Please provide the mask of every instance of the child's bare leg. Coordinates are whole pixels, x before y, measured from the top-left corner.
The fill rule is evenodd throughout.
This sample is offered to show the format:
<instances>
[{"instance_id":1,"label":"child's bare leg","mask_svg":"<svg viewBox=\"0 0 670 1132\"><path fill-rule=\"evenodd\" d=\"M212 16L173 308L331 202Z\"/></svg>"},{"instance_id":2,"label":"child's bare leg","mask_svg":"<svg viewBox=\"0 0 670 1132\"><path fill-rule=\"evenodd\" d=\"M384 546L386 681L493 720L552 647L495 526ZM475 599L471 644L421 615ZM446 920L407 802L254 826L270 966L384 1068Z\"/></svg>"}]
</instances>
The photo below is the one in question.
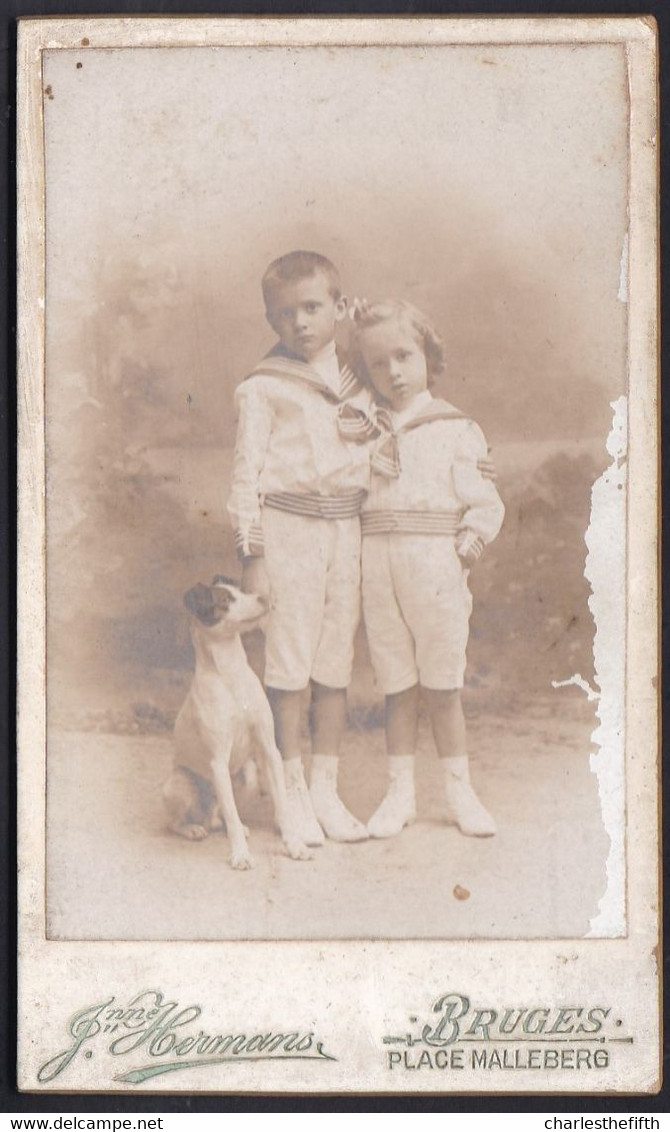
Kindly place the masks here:
<instances>
[{"instance_id":1,"label":"child's bare leg","mask_svg":"<svg viewBox=\"0 0 670 1132\"><path fill-rule=\"evenodd\" d=\"M367 839L367 829L344 806L337 793L337 779L339 752L346 724L346 689L328 687L312 680L311 725L313 753L310 793L314 814L330 839L349 842Z\"/></svg>"},{"instance_id":2,"label":"child's bare leg","mask_svg":"<svg viewBox=\"0 0 670 1132\"><path fill-rule=\"evenodd\" d=\"M346 688L331 688L312 681L312 693L310 719L313 751L326 756L339 756L340 748L346 725Z\"/></svg>"},{"instance_id":3,"label":"child's bare leg","mask_svg":"<svg viewBox=\"0 0 670 1132\"><path fill-rule=\"evenodd\" d=\"M388 790L382 802L368 822L368 831L372 837L382 838L394 836L415 819L416 813L414 782L414 766L418 724L419 688L417 683L410 688L386 697L386 717L385 722L389 777L390 781Z\"/></svg>"},{"instance_id":4,"label":"child's bare leg","mask_svg":"<svg viewBox=\"0 0 670 1132\"><path fill-rule=\"evenodd\" d=\"M430 719L438 756L442 759L453 759L467 757L466 728L461 699L460 689L446 690L436 690L424 688L423 692Z\"/></svg>"},{"instance_id":5,"label":"child's bare leg","mask_svg":"<svg viewBox=\"0 0 670 1132\"><path fill-rule=\"evenodd\" d=\"M462 833L471 836L490 836L496 833L496 826L492 817L479 800L470 782L466 737L466 728L459 689L445 690L424 689L425 698L429 713L434 737L439 757L443 760L446 793L449 816L458 826Z\"/></svg>"},{"instance_id":6,"label":"child's bare leg","mask_svg":"<svg viewBox=\"0 0 670 1132\"><path fill-rule=\"evenodd\" d=\"M387 755L392 756L414 755L417 740L419 697L419 685L415 684L411 687L398 693L386 696L385 720Z\"/></svg>"},{"instance_id":7,"label":"child's bare leg","mask_svg":"<svg viewBox=\"0 0 670 1132\"><path fill-rule=\"evenodd\" d=\"M283 760L288 761L297 758L301 759L301 729L302 715L305 696L305 690L283 690L271 688L267 688L267 693L273 715L275 730L275 739Z\"/></svg>"},{"instance_id":8,"label":"child's bare leg","mask_svg":"<svg viewBox=\"0 0 670 1132\"><path fill-rule=\"evenodd\" d=\"M273 714L276 744L282 756L287 794L287 806L290 821L306 845L313 846L323 845L325 837L314 813L303 771L301 744L301 733L302 715L306 689L296 691L267 688L267 694Z\"/></svg>"}]
</instances>

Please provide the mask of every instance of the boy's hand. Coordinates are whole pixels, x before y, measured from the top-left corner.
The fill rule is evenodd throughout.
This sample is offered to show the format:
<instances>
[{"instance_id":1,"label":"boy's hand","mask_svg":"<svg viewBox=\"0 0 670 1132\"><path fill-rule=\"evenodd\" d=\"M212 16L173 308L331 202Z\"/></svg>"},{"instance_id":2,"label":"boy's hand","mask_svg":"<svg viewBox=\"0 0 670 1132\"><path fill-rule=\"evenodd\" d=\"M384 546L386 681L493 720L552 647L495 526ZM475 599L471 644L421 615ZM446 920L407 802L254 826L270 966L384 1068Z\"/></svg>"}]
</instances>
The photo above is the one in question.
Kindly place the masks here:
<instances>
[{"instance_id":1,"label":"boy's hand","mask_svg":"<svg viewBox=\"0 0 670 1132\"><path fill-rule=\"evenodd\" d=\"M472 567L478 560L479 556L473 548L464 552L459 551L459 557L464 567L468 569Z\"/></svg>"},{"instance_id":2,"label":"boy's hand","mask_svg":"<svg viewBox=\"0 0 670 1132\"><path fill-rule=\"evenodd\" d=\"M270 584L264 557L251 557L244 560L242 572L242 591L248 593L253 593L270 598Z\"/></svg>"}]
</instances>

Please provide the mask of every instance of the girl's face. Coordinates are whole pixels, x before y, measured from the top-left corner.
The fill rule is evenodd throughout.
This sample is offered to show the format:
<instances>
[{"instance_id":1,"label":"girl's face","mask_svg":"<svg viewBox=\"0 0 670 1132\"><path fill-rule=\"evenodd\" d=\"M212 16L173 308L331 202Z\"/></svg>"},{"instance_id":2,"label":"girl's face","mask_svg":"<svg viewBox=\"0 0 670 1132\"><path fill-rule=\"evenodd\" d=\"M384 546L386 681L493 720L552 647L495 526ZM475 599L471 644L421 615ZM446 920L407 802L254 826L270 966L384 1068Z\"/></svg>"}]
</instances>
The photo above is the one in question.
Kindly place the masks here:
<instances>
[{"instance_id":1,"label":"girl's face","mask_svg":"<svg viewBox=\"0 0 670 1132\"><path fill-rule=\"evenodd\" d=\"M359 331L359 349L368 375L377 393L388 401L394 412L406 408L416 396L427 389L428 379L426 357L411 328L403 319L391 319Z\"/></svg>"}]
</instances>

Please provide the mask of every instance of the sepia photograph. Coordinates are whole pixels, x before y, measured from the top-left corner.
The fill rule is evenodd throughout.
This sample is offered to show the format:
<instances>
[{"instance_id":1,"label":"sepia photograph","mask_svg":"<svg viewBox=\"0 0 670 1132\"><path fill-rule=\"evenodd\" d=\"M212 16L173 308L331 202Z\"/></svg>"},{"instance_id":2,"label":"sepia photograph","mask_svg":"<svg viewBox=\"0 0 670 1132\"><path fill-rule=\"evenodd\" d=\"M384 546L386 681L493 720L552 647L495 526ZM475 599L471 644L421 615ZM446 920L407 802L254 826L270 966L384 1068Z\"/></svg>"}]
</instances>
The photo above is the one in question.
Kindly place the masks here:
<instances>
[{"instance_id":1,"label":"sepia photograph","mask_svg":"<svg viewBox=\"0 0 670 1132\"><path fill-rule=\"evenodd\" d=\"M587 935L607 888L609 842L595 772L594 625L585 566L593 484L611 467L612 403L625 394L627 126L624 52L615 45L430 49L125 50L46 53L48 594L48 924L56 938L570 937ZM267 779L283 770L288 790L283 850ZM231 830L219 811L231 789ZM251 728L257 751L235 736ZM252 605L239 589L271 603Z\"/></svg>"},{"instance_id":2,"label":"sepia photograph","mask_svg":"<svg viewBox=\"0 0 670 1132\"><path fill-rule=\"evenodd\" d=\"M405 21L399 42L349 31L358 21L325 21L325 33L293 37L288 19L255 34L219 35L220 19L182 36L129 29L96 37L96 20L43 37L39 55L44 189L43 390L45 601L44 939L55 943L129 943L481 941L623 941L630 931L627 777L630 489L628 467L632 352L631 87L628 27L560 34L536 19L505 39L495 21L455 21L479 27L448 38L444 21Z\"/></svg>"},{"instance_id":3,"label":"sepia photograph","mask_svg":"<svg viewBox=\"0 0 670 1132\"><path fill-rule=\"evenodd\" d=\"M607 886L608 836L594 770L593 619L585 567L593 485L610 465L611 403L625 393L627 130L624 51L612 45L549 47L430 50L125 50L46 53L46 450L48 454L48 891L50 935L68 938L586 936ZM268 779L285 773L284 818L273 808Z\"/></svg>"}]
</instances>

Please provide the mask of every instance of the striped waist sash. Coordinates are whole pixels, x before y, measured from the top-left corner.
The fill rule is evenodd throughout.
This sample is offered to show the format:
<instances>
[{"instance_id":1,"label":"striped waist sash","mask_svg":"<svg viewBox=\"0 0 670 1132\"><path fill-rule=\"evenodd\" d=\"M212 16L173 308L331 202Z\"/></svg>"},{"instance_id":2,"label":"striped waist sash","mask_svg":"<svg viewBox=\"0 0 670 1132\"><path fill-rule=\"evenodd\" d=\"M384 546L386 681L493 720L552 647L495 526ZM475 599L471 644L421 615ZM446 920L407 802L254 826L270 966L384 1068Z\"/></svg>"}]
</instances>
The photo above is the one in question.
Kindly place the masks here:
<instances>
[{"instance_id":1,"label":"striped waist sash","mask_svg":"<svg viewBox=\"0 0 670 1132\"><path fill-rule=\"evenodd\" d=\"M313 493L274 492L265 494L262 501L265 506L294 514L315 518L332 519L330 520L353 518L358 516L367 493L364 489L355 489L341 496L323 496Z\"/></svg>"},{"instance_id":2,"label":"striped waist sash","mask_svg":"<svg viewBox=\"0 0 670 1132\"><path fill-rule=\"evenodd\" d=\"M460 511L380 510L369 510L362 513L362 535L403 534L420 534L456 536L461 516Z\"/></svg>"}]
</instances>

